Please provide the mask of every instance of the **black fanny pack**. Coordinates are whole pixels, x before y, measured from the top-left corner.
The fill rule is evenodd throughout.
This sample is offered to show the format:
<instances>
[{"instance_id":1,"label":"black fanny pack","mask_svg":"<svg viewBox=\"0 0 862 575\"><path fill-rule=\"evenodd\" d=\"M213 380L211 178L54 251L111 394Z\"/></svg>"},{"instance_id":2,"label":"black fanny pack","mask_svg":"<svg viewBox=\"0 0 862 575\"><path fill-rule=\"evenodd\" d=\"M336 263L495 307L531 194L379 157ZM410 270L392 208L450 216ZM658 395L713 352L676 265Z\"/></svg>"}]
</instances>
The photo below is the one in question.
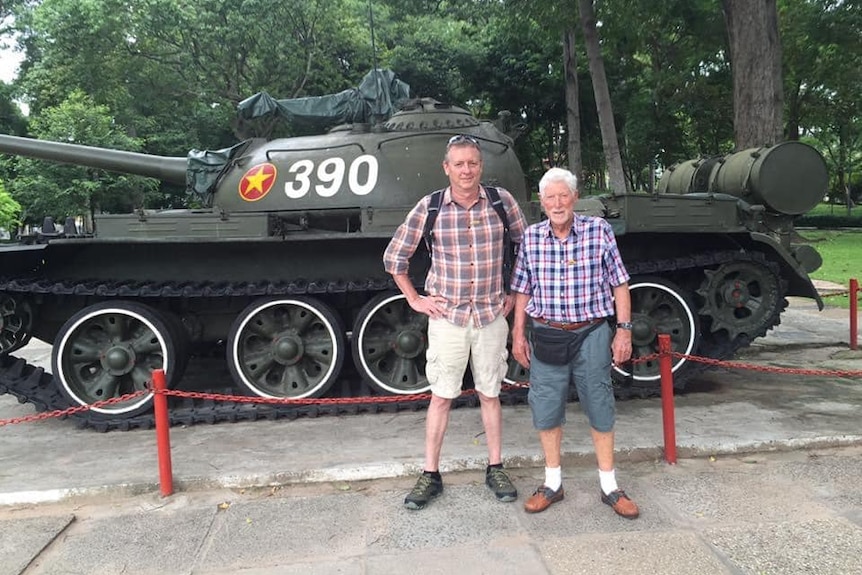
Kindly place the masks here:
<instances>
[{"instance_id":1,"label":"black fanny pack","mask_svg":"<svg viewBox=\"0 0 862 575\"><path fill-rule=\"evenodd\" d=\"M590 325L575 331L567 331L548 327L538 323L534 322L531 336L534 356L541 362L553 365L566 365L576 356L585 338L598 327L605 324L605 321L598 321Z\"/></svg>"}]
</instances>

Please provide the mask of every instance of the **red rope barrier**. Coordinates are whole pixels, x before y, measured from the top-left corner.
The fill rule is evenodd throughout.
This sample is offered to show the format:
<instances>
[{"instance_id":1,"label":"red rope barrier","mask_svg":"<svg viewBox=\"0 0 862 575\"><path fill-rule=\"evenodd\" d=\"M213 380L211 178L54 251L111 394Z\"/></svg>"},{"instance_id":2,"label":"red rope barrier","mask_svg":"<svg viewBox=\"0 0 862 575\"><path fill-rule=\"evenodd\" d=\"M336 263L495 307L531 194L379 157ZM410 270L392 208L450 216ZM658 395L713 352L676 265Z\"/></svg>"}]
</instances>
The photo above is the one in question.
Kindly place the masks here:
<instances>
[{"instance_id":1,"label":"red rope barrier","mask_svg":"<svg viewBox=\"0 0 862 575\"><path fill-rule=\"evenodd\" d=\"M7 425L37 421L53 418L64 418L70 415L87 411L94 408L98 408L124 402L144 395L150 393L152 390L141 390L139 391L127 394L106 400L97 401L91 404L71 407L65 409L59 410L48 411L26 416L8 419L0 419L0 427Z\"/></svg>"},{"instance_id":2,"label":"red rope barrier","mask_svg":"<svg viewBox=\"0 0 862 575\"><path fill-rule=\"evenodd\" d=\"M674 391L671 358L671 340L669 334L658 334L660 354L659 363L661 378L661 394L664 448L664 458L667 463L673 465L677 463L675 427Z\"/></svg>"}]
</instances>

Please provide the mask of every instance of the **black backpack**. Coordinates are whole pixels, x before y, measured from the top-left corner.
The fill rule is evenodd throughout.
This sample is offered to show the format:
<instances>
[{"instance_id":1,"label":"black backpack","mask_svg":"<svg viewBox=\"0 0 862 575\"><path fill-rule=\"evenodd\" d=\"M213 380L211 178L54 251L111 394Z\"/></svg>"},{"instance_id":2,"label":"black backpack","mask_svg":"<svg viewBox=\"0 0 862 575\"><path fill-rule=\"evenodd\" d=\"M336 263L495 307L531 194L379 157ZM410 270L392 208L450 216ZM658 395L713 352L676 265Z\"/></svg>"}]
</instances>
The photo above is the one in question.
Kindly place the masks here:
<instances>
[{"instance_id":1,"label":"black backpack","mask_svg":"<svg viewBox=\"0 0 862 575\"><path fill-rule=\"evenodd\" d=\"M503 225L504 231L503 250L503 282L505 293L510 294L510 280L518 245L512 242L509 223L506 211L497 189L493 187L484 186L484 187L492 206L498 215ZM444 190L437 190L431 194L429 205L423 232L423 236L429 258L432 256L433 228L443 202Z\"/></svg>"}]
</instances>

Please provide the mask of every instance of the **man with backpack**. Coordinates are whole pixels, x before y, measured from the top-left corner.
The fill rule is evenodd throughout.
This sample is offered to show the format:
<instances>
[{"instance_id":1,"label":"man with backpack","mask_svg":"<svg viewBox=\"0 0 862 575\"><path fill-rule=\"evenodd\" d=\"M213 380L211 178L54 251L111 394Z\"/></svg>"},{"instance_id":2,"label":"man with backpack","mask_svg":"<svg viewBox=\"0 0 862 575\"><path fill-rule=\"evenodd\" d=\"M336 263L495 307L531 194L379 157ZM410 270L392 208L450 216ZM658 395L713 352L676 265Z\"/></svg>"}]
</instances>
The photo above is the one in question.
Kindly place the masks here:
<instances>
[{"instance_id":1,"label":"man with backpack","mask_svg":"<svg viewBox=\"0 0 862 575\"><path fill-rule=\"evenodd\" d=\"M426 372L433 395L427 410L423 473L404 501L405 508L417 510L442 493L443 485L439 470L440 454L453 400L461 394L464 373L469 359L488 446L489 464L486 470L486 484L500 501L510 502L517 498L517 491L502 468L502 412L499 395L503 378L507 370L507 316L515 303L508 291L508 273L511 269L510 244L520 243L527 222L518 204L506 189L481 186L482 154L479 141L468 135L456 135L449 140L442 167L449 179L449 186L420 200L396 231L384 254L384 265L414 311L429 316ZM425 295L419 295L408 275L409 260L424 239L431 255L431 263L425 282Z\"/></svg>"}]
</instances>

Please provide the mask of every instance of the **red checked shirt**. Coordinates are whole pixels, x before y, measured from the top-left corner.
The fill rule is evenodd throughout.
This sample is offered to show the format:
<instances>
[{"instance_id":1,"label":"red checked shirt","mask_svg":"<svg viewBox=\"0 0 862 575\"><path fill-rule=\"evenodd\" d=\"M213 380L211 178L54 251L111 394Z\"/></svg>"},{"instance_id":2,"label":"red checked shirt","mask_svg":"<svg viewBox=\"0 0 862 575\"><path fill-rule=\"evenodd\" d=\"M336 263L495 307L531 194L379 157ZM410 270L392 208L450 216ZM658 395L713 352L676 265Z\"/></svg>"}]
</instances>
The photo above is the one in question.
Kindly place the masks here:
<instances>
[{"instance_id":1,"label":"red checked shirt","mask_svg":"<svg viewBox=\"0 0 862 575\"><path fill-rule=\"evenodd\" d=\"M449 187L444 192L442 204L433 228L432 263L425 282L426 294L443 296L448 303L445 319L464 328L472 318L477 328L490 324L502 311L505 303L502 275L503 253L503 224L481 187L478 201L467 209L453 201ZM383 256L385 270L392 275L407 274L410 259L421 242L431 194L419 201L396 231ZM511 240L519 243L526 227L526 220L518 204L507 190L497 187L509 220Z\"/></svg>"},{"instance_id":2,"label":"red checked shirt","mask_svg":"<svg viewBox=\"0 0 862 575\"><path fill-rule=\"evenodd\" d=\"M551 321L576 323L612 316L615 312L611 287L625 283L631 278L624 266L610 224L601 218L576 215L569 235L564 239L556 238L547 220L531 225L525 232L513 273L511 287L513 291L531 296L526 308L527 316Z\"/></svg>"}]
</instances>

